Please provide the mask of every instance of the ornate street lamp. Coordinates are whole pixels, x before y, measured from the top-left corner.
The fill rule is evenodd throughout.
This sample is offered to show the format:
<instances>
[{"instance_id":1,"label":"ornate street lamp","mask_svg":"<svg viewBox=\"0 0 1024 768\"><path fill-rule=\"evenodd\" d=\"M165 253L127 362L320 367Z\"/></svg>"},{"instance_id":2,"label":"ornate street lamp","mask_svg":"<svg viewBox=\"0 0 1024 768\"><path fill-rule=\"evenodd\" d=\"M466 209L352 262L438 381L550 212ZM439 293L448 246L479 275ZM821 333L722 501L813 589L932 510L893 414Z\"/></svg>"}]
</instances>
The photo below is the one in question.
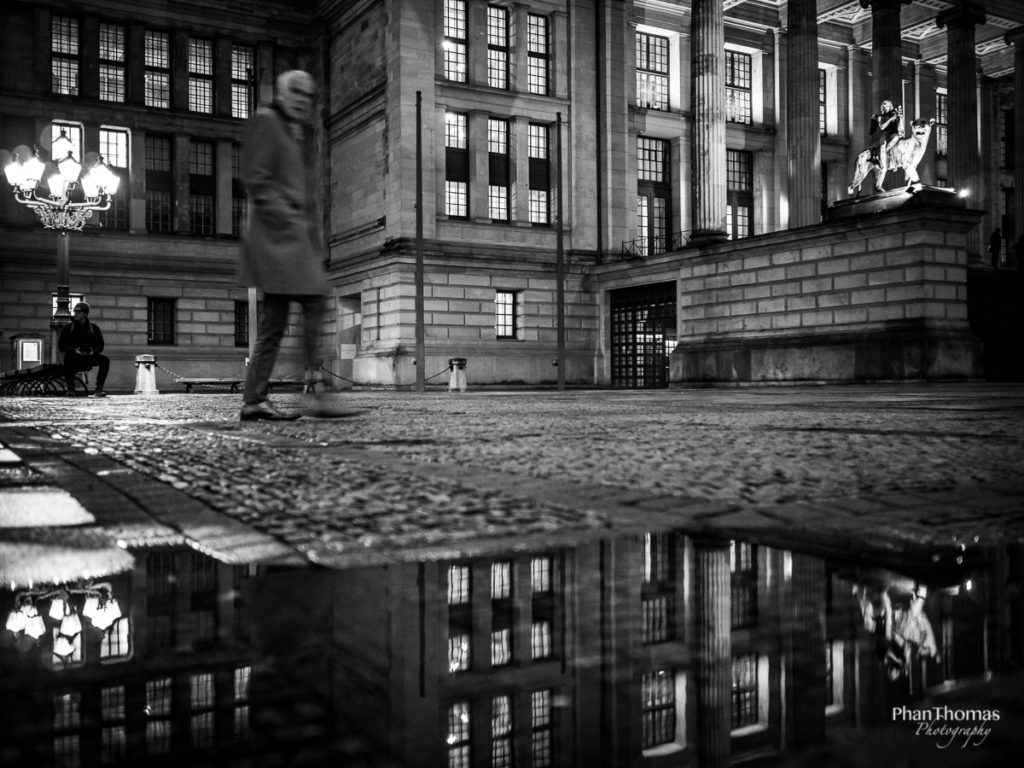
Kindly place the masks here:
<instances>
[{"instance_id":1,"label":"ornate street lamp","mask_svg":"<svg viewBox=\"0 0 1024 768\"><path fill-rule=\"evenodd\" d=\"M57 339L61 328L71 321L70 304L69 265L70 252L68 235L69 231L81 231L94 211L108 210L118 187L119 177L110 170L101 157L82 174L83 167L74 157L72 143L62 128L59 137L53 141L51 153L52 163L45 163L39 158L37 150L30 156L27 147L20 147L14 151L12 160L4 169L7 180L12 187L16 201L33 209L45 228L58 231L57 268L57 307L51 321L51 363L58 363ZM73 194L79 188L82 195Z\"/></svg>"}]
</instances>

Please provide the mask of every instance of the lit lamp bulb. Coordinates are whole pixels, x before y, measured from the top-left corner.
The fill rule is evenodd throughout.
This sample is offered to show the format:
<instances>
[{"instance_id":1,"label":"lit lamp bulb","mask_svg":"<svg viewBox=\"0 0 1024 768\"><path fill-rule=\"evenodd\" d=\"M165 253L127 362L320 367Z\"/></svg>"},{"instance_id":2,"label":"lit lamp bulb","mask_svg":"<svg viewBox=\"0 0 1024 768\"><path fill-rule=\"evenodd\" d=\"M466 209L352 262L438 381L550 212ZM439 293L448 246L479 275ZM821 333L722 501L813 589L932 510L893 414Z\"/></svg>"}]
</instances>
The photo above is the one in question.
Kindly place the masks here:
<instances>
[{"instance_id":1,"label":"lit lamp bulb","mask_svg":"<svg viewBox=\"0 0 1024 768\"><path fill-rule=\"evenodd\" d=\"M116 599L110 598L105 604L96 611L92 618L92 622L95 627L100 630L107 630L122 614Z\"/></svg>"},{"instance_id":2,"label":"lit lamp bulb","mask_svg":"<svg viewBox=\"0 0 1024 768\"><path fill-rule=\"evenodd\" d=\"M23 632L27 625L27 613L24 606L20 606L17 610L12 611L9 615L6 622L6 629L14 633Z\"/></svg>"},{"instance_id":3,"label":"lit lamp bulb","mask_svg":"<svg viewBox=\"0 0 1024 768\"><path fill-rule=\"evenodd\" d=\"M56 621L60 621L64 618L66 611L65 602L63 598L57 595L51 602L48 614L50 618Z\"/></svg>"},{"instance_id":4,"label":"lit lamp bulb","mask_svg":"<svg viewBox=\"0 0 1024 768\"><path fill-rule=\"evenodd\" d=\"M101 156L98 160L82 177L81 181L83 191L86 197L93 198L105 194L115 195L118 187L120 178L109 169Z\"/></svg>"},{"instance_id":5,"label":"lit lamp bulb","mask_svg":"<svg viewBox=\"0 0 1024 768\"><path fill-rule=\"evenodd\" d=\"M71 655L74 651L74 645L71 639L63 635L59 635L54 642L53 651L54 655L64 657Z\"/></svg>"},{"instance_id":6,"label":"lit lamp bulb","mask_svg":"<svg viewBox=\"0 0 1024 768\"><path fill-rule=\"evenodd\" d=\"M26 613L26 625L24 631L27 636L37 639L47 632L43 619L34 607L29 607Z\"/></svg>"},{"instance_id":7,"label":"lit lamp bulb","mask_svg":"<svg viewBox=\"0 0 1024 768\"><path fill-rule=\"evenodd\" d=\"M83 630L79 616L71 609L63 618L60 625L60 634L69 637L73 637L79 634Z\"/></svg>"}]
</instances>

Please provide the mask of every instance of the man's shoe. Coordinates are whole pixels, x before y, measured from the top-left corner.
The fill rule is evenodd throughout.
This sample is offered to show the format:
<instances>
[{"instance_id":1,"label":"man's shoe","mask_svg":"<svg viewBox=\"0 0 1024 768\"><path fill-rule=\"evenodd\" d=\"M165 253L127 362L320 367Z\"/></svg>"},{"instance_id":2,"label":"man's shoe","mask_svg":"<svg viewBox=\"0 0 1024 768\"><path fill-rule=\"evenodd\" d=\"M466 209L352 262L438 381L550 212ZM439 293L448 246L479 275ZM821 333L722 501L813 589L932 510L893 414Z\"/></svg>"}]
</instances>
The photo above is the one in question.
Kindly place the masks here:
<instances>
[{"instance_id":1,"label":"man's shoe","mask_svg":"<svg viewBox=\"0 0 1024 768\"><path fill-rule=\"evenodd\" d=\"M287 420L294 420L299 418L301 414L296 413L292 414L287 414L278 410L268 402L264 401L256 404L245 404L242 408L239 417L241 421L268 420L280 421Z\"/></svg>"},{"instance_id":2,"label":"man's shoe","mask_svg":"<svg viewBox=\"0 0 1024 768\"><path fill-rule=\"evenodd\" d=\"M100 398L104 398L108 396L102 388L98 388L89 396L91 397Z\"/></svg>"}]
</instances>

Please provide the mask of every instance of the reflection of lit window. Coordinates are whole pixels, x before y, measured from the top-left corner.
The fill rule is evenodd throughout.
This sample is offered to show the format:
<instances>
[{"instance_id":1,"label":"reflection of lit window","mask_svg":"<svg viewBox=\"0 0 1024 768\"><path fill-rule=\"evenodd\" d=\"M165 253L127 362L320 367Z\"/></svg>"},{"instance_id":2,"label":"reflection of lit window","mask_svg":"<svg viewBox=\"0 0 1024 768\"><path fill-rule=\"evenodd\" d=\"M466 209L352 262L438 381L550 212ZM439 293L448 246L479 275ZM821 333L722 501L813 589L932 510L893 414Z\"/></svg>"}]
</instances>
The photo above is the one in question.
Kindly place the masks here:
<instances>
[{"instance_id":1,"label":"reflection of lit window","mask_svg":"<svg viewBox=\"0 0 1024 768\"><path fill-rule=\"evenodd\" d=\"M768 700L768 657L751 653L734 656L732 660L732 684L731 689L732 711L732 728L734 733L739 730L747 731L763 729L767 724Z\"/></svg>"},{"instance_id":2,"label":"reflection of lit window","mask_svg":"<svg viewBox=\"0 0 1024 768\"><path fill-rule=\"evenodd\" d=\"M101 744L101 763L108 764L122 759L125 755L126 741L125 718L125 690L123 686L105 687L101 691L101 717L102 721Z\"/></svg>"},{"instance_id":3,"label":"reflection of lit window","mask_svg":"<svg viewBox=\"0 0 1024 768\"><path fill-rule=\"evenodd\" d=\"M492 630L491 637L491 660L492 666L506 665L510 663L512 658L511 635L511 631L508 627L499 629Z\"/></svg>"},{"instance_id":4,"label":"reflection of lit window","mask_svg":"<svg viewBox=\"0 0 1024 768\"><path fill-rule=\"evenodd\" d=\"M843 684L844 674L844 641L829 641L825 643L826 714L831 714L843 710L844 688Z\"/></svg>"},{"instance_id":5,"label":"reflection of lit window","mask_svg":"<svg viewBox=\"0 0 1024 768\"><path fill-rule=\"evenodd\" d=\"M491 570L491 595L493 600L509 598L511 594L511 562L504 561L492 563Z\"/></svg>"},{"instance_id":6,"label":"reflection of lit window","mask_svg":"<svg viewBox=\"0 0 1024 768\"><path fill-rule=\"evenodd\" d=\"M453 565L448 567L448 584L447 601L448 605L464 604L469 601L469 569L467 566Z\"/></svg>"},{"instance_id":7,"label":"reflection of lit window","mask_svg":"<svg viewBox=\"0 0 1024 768\"><path fill-rule=\"evenodd\" d=\"M81 727L81 694L77 692L70 692L52 697L54 715L53 722L53 743L54 764L59 767L80 765L80 736L78 732Z\"/></svg>"},{"instance_id":8,"label":"reflection of lit window","mask_svg":"<svg viewBox=\"0 0 1024 768\"><path fill-rule=\"evenodd\" d=\"M531 653L533 659L543 659L550 658L552 654L552 626L550 621L546 620L533 622L531 629Z\"/></svg>"},{"instance_id":9,"label":"reflection of lit window","mask_svg":"<svg viewBox=\"0 0 1024 768\"><path fill-rule=\"evenodd\" d=\"M170 752L172 728L171 720L172 686L171 678L163 678L146 682L146 700L145 711L147 715L146 730L146 741L148 754L161 754Z\"/></svg>"},{"instance_id":10,"label":"reflection of lit window","mask_svg":"<svg viewBox=\"0 0 1024 768\"><path fill-rule=\"evenodd\" d=\"M128 617L122 617L114 622L107 631L100 646L100 659L106 659L127 658L130 654L129 634L130 624Z\"/></svg>"},{"instance_id":11,"label":"reflection of lit window","mask_svg":"<svg viewBox=\"0 0 1024 768\"><path fill-rule=\"evenodd\" d=\"M251 675L251 667L247 666L234 669L234 734L236 738L241 739L247 738L250 734L250 718L249 695Z\"/></svg>"},{"instance_id":12,"label":"reflection of lit window","mask_svg":"<svg viewBox=\"0 0 1024 768\"><path fill-rule=\"evenodd\" d=\"M469 669L470 659L470 639L469 635L463 634L449 636L449 672L457 672Z\"/></svg>"},{"instance_id":13,"label":"reflection of lit window","mask_svg":"<svg viewBox=\"0 0 1024 768\"><path fill-rule=\"evenodd\" d=\"M676 721L674 675L668 670L658 670L642 675L641 696L642 736L641 745L644 750L655 746L674 742Z\"/></svg>"},{"instance_id":14,"label":"reflection of lit window","mask_svg":"<svg viewBox=\"0 0 1024 768\"><path fill-rule=\"evenodd\" d=\"M544 594L552 592L552 560L550 556L534 557L531 562L531 589L534 594Z\"/></svg>"},{"instance_id":15,"label":"reflection of lit window","mask_svg":"<svg viewBox=\"0 0 1024 768\"><path fill-rule=\"evenodd\" d=\"M756 547L746 542L732 541L730 552L732 605L731 606L731 625L733 629L754 625L757 621L757 556Z\"/></svg>"},{"instance_id":16,"label":"reflection of lit window","mask_svg":"<svg viewBox=\"0 0 1024 768\"><path fill-rule=\"evenodd\" d=\"M214 725L214 682L212 673L201 673L190 675L190 707L191 711L190 726L190 743L194 746L206 747L213 745Z\"/></svg>"},{"instance_id":17,"label":"reflection of lit window","mask_svg":"<svg viewBox=\"0 0 1024 768\"><path fill-rule=\"evenodd\" d=\"M511 697L507 695L493 697L492 704L491 727L492 759L491 764L492 768L510 768L513 764L513 747L512 743L513 717L511 702Z\"/></svg>"},{"instance_id":18,"label":"reflection of lit window","mask_svg":"<svg viewBox=\"0 0 1024 768\"><path fill-rule=\"evenodd\" d=\"M532 692L531 697L531 765L535 768L544 768L553 764L553 727L552 694L550 690L545 689Z\"/></svg>"},{"instance_id":19,"label":"reflection of lit window","mask_svg":"<svg viewBox=\"0 0 1024 768\"><path fill-rule=\"evenodd\" d=\"M641 585L642 639L644 643L664 642L674 636L672 620L674 611L674 566L671 535L649 533L645 535L644 554L644 577Z\"/></svg>"},{"instance_id":20,"label":"reflection of lit window","mask_svg":"<svg viewBox=\"0 0 1024 768\"><path fill-rule=\"evenodd\" d=\"M468 702L458 702L448 707L448 731L447 735L448 755L448 768L470 768L470 707Z\"/></svg>"}]
</instances>

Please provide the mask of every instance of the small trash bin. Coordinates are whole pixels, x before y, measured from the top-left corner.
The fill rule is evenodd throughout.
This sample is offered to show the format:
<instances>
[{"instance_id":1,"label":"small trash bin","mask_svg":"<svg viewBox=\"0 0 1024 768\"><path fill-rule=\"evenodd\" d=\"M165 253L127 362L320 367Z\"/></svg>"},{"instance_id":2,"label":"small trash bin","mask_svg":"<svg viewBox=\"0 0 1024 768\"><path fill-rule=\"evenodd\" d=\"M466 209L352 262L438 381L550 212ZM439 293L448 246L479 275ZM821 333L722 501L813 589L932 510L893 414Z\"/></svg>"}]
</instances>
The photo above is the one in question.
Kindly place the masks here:
<instances>
[{"instance_id":1,"label":"small trash bin","mask_svg":"<svg viewBox=\"0 0 1024 768\"><path fill-rule=\"evenodd\" d=\"M137 369L136 384L134 394L152 395L159 394L155 381L156 361L155 356L151 354L144 354L135 356L135 365Z\"/></svg>"},{"instance_id":2,"label":"small trash bin","mask_svg":"<svg viewBox=\"0 0 1024 768\"><path fill-rule=\"evenodd\" d=\"M466 365L468 361L464 358L450 358L448 361L450 374L449 383L449 391L457 391L465 392L467 387Z\"/></svg>"}]
</instances>

